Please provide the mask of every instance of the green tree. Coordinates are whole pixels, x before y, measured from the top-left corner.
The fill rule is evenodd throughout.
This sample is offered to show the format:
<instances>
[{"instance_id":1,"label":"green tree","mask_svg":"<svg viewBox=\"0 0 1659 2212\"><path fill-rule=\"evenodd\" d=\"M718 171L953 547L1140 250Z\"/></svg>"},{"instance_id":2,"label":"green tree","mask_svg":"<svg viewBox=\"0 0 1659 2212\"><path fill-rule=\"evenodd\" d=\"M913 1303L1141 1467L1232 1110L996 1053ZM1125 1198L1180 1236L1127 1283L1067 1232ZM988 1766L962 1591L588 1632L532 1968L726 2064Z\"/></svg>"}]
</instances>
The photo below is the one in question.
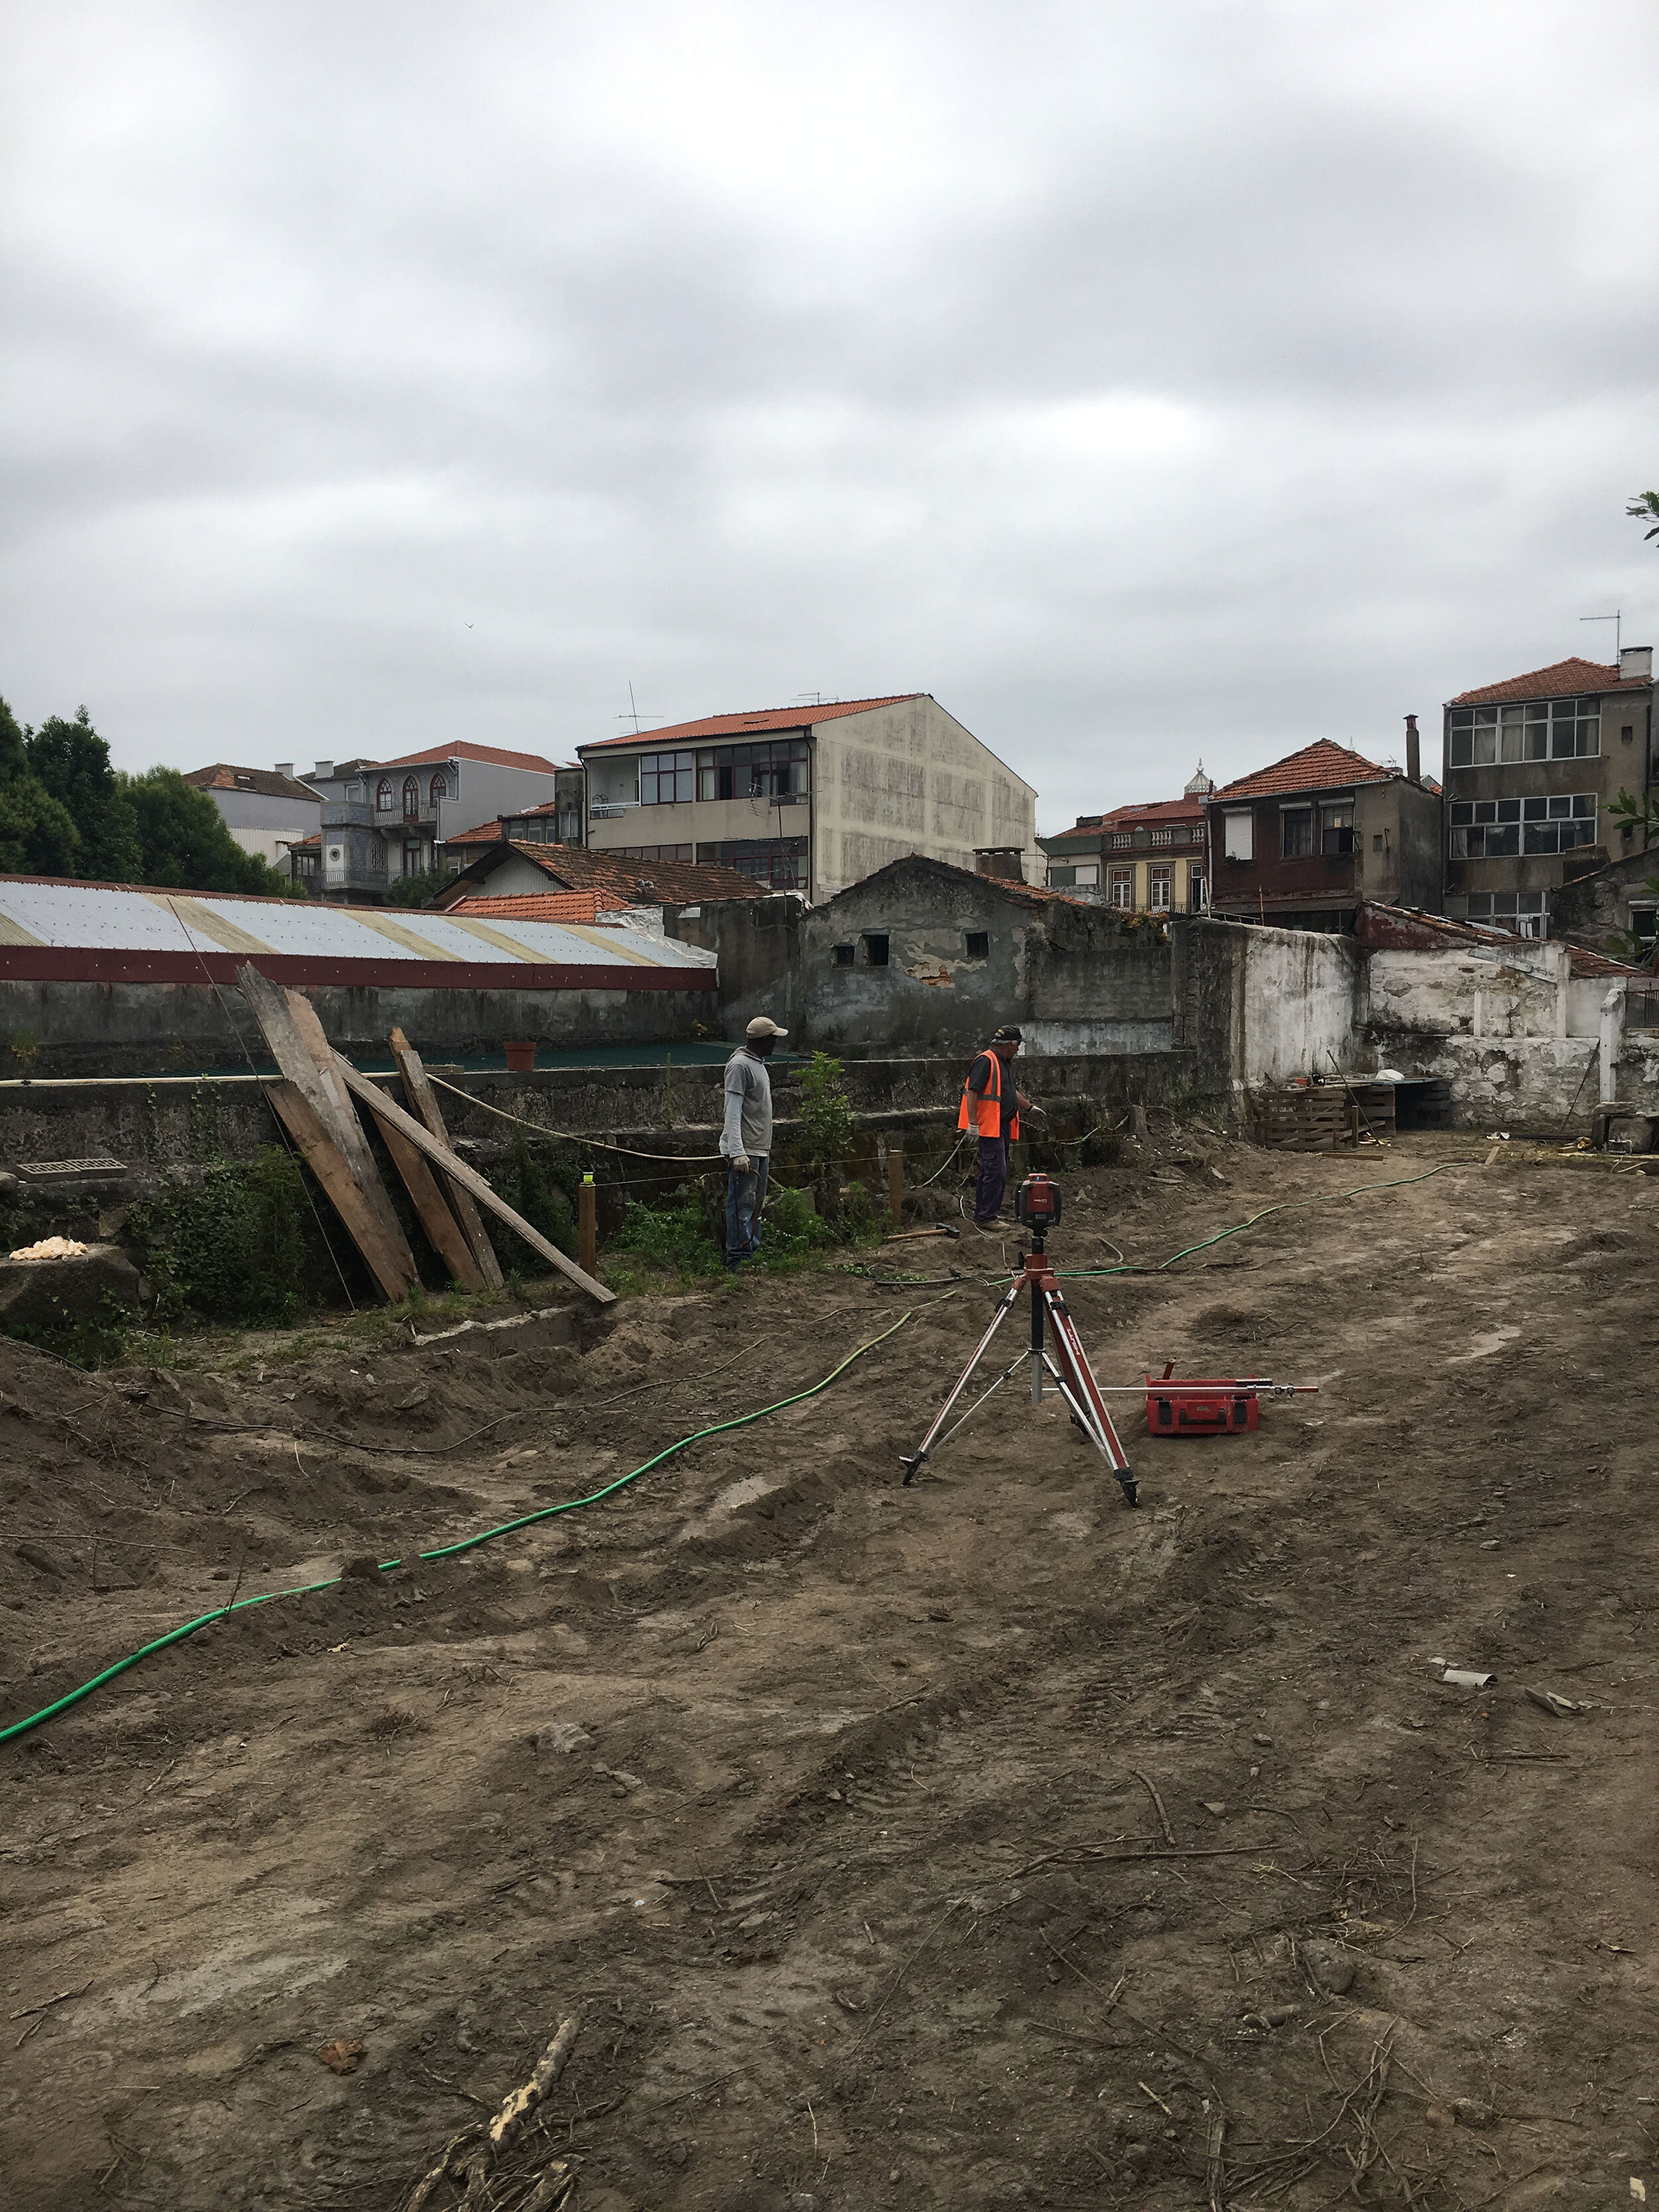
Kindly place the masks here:
<instances>
[{"instance_id":1,"label":"green tree","mask_svg":"<svg viewBox=\"0 0 1659 2212\"><path fill-rule=\"evenodd\" d=\"M453 871L435 867L416 874L391 878L387 890L388 904L412 908L422 907L452 878Z\"/></svg>"},{"instance_id":2,"label":"green tree","mask_svg":"<svg viewBox=\"0 0 1659 2212\"><path fill-rule=\"evenodd\" d=\"M49 795L66 811L81 838L79 868L83 877L100 881L133 882L143 880L143 855L132 805L111 765L108 745L92 726L84 705L73 720L53 716L24 738L28 766Z\"/></svg>"},{"instance_id":3,"label":"green tree","mask_svg":"<svg viewBox=\"0 0 1659 2212\"><path fill-rule=\"evenodd\" d=\"M52 797L29 769L26 737L7 702L0 698L0 872L15 874L75 875L78 866L82 842L68 811Z\"/></svg>"},{"instance_id":4,"label":"green tree","mask_svg":"<svg viewBox=\"0 0 1659 2212\"><path fill-rule=\"evenodd\" d=\"M1644 543L1659 536L1659 491L1649 490L1634 496L1626 510L1628 516L1650 522L1653 526L1644 532Z\"/></svg>"},{"instance_id":5,"label":"green tree","mask_svg":"<svg viewBox=\"0 0 1659 2212\"><path fill-rule=\"evenodd\" d=\"M137 777L119 776L117 785L132 815L139 848L139 872L135 879L148 884L198 891L284 896L294 890L289 880L237 843L209 793L187 782L176 769L158 766Z\"/></svg>"}]
</instances>

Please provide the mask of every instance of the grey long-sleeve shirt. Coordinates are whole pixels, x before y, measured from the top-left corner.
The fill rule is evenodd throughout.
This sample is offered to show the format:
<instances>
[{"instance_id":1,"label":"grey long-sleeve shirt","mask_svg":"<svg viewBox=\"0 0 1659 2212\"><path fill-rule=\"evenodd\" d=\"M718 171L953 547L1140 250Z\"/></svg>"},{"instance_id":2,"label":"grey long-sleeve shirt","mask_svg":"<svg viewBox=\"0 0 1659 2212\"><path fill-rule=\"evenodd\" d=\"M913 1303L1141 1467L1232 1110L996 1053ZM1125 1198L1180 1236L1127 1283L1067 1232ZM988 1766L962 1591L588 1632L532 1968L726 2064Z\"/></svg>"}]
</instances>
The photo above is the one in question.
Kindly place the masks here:
<instances>
[{"instance_id":1,"label":"grey long-sleeve shirt","mask_svg":"<svg viewBox=\"0 0 1659 2212\"><path fill-rule=\"evenodd\" d=\"M745 1154L751 1158L770 1156L773 1125L773 1110L769 1073L763 1060L744 1048L734 1054L726 1066L724 1079L724 1121L719 1150L728 1158Z\"/></svg>"}]
</instances>

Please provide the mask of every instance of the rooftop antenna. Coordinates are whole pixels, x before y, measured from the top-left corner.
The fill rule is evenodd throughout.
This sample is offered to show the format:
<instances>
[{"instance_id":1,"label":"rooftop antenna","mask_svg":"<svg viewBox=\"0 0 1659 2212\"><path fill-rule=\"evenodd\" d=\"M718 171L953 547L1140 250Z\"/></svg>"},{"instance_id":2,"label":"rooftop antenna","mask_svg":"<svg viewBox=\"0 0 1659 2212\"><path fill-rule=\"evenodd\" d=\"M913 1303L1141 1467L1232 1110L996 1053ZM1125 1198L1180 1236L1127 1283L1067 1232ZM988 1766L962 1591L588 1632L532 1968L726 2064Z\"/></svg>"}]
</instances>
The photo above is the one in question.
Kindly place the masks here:
<instances>
[{"instance_id":1,"label":"rooftop antenna","mask_svg":"<svg viewBox=\"0 0 1659 2212\"><path fill-rule=\"evenodd\" d=\"M1615 625L1615 665L1620 662L1621 656L1621 611L1616 611L1612 614L1578 618L1582 622L1600 622L1613 621Z\"/></svg>"},{"instance_id":2,"label":"rooftop antenna","mask_svg":"<svg viewBox=\"0 0 1659 2212\"><path fill-rule=\"evenodd\" d=\"M799 702L821 705L824 703L823 692L816 690L805 691L794 696Z\"/></svg>"},{"instance_id":3,"label":"rooftop antenna","mask_svg":"<svg viewBox=\"0 0 1659 2212\"><path fill-rule=\"evenodd\" d=\"M629 684L630 708L616 718L633 720L635 736L641 734L640 726L642 719L636 706L633 684L630 678ZM647 714L643 719L659 721L662 720L661 716Z\"/></svg>"}]
</instances>

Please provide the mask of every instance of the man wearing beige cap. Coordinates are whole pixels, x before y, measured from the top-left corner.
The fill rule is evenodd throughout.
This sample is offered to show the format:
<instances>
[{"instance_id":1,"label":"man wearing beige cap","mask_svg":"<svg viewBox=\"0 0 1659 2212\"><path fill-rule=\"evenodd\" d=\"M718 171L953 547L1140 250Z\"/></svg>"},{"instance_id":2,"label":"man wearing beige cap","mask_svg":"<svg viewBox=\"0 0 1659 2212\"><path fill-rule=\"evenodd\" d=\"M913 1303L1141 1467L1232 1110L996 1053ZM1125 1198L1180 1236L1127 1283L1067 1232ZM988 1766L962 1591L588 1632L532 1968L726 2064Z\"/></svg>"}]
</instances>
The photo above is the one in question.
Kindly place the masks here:
<instances>
[{"instance_id":1,"label":"man wearing beige cap","mask_svg":"<svg viewBox=\"0 0 1659 2212\"><path fill-rule=\"evenodd\" d=\"M772 1138L773 1115L769 1077L765 1065L778 1041L789 1034L766 1016L757 1016L747 1024L745 1042L728 1060L724 1077L724 1119L720 1149L729 1163L726 1218L726 1257L727 1268L734 1272L758 1249Z\"/></svg>"}]
</instances>

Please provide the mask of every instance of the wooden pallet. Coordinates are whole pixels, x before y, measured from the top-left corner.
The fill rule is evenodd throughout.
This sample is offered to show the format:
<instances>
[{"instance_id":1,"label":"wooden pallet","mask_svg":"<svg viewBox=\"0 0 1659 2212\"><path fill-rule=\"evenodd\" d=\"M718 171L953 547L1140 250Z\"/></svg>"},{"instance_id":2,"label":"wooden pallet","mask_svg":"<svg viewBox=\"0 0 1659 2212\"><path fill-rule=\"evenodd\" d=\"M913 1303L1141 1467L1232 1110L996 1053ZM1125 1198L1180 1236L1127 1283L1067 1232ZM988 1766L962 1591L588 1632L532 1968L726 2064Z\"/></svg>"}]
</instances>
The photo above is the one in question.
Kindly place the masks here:
<instances>
[{"instance_id":1,"label":"wooden pallet","mask_svg":"<svg viewBox=\"0 0 1659 2212\"><path fill-rule=\"evenodd\" d=\"M1253 1104L1256 1140L1266 1148L1297 1151L1330 1151L1356 1147L1363 1139L1385 1140L1395 1133L1395 1087L1385 1084L1334 1083L1258 1092Z\"/></svg>"}]
</instances>

